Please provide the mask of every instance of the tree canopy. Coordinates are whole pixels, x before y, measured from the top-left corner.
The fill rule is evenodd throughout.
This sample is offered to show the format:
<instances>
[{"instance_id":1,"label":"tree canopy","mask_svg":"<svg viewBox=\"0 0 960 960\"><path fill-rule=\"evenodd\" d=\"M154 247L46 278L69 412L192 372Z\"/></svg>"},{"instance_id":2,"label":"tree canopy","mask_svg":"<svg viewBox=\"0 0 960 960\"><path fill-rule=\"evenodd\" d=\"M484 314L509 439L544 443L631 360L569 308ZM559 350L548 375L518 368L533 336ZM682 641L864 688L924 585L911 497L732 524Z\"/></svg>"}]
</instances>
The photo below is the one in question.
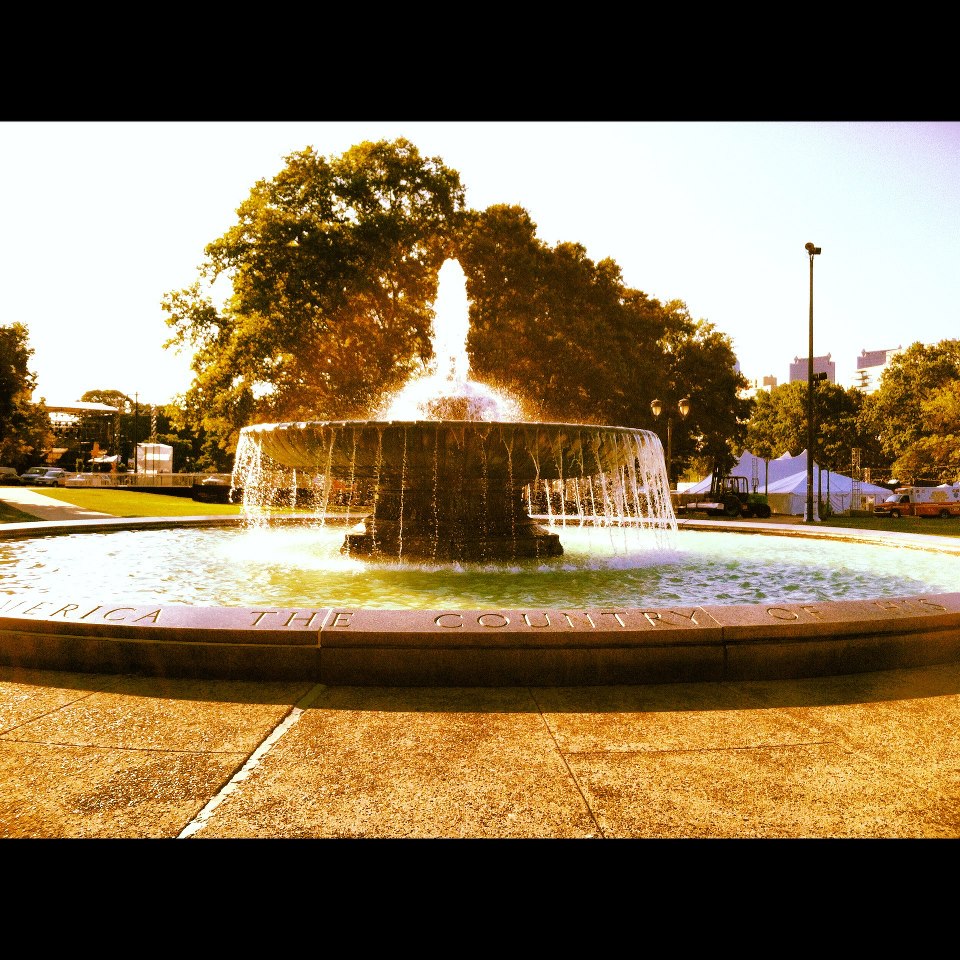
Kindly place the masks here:
<instances>
[{"instance_id":1,"label":"tree canopy","mask_svg":"<svg viewBox=\"0 0 960 960\"><path fill-rule=\"evenodd\" d=\"M382 399L428 367L439 269L446 258L457 258L466 276L470 308L468 348L472 378L511 393L534 419L608 424L665 430L654 418L649 403L656 396L673 409L683 395L691 398L690 418L674 432L674 459L683 462L696 454L733 461L750 405L737 397L743 385L729 340L704 321L693 320L680 300L664 304L624 284L620 268L613 260L591 261L582 245L566 241L551 247L539 240L529 213L519 206L494 205L482 212L466 209L460 176L436 158L424 158L409 140L358 144L339 157L323 158L309 147L286 158L286 165L272 181L259 181L238 209L238 223L206 247L200 279L190 288L168 294L163 303L173 335L168 345L194 348L194 380L185 397L185 416L225 453L235 450L240 428L254 422L367 418ZM218 307L209 292L219 277L230 281L232 293Z\"/></svg>"},{"instance_id":2,"label":"tree canopy","mask_svg":"<svg viewBox=\"0 0 960 960\"><path fill-rule=\"evenodd\" d=\"M348 418L362 416L385 391L399 387L430 352L431 304L436 297L438 269L447 255L464 202L459 176L436 158L423 158L412 143L402 140L360 143L335 160L324 159L309 147L286 158L286 167L271 181L258 181L238 210L238 223L207 247L202 277L210 284L227 274L233 291L222 309L217 309L199 281L188 289L166 295L163 305L174 333L170 345L193 345L195 379L185 399L197 419L228 448L235 445L237 431L254 416L271 420Z\"/></svg>"},{"instance_id":3,"label":"tree canopy","mask_svg":"<svg viewBox=\"0 0 960 960\"><path fill-rule=\"evenodd\" d=\"M960 409L956 398L960 389L960 340L953 339L928 346L918 342L893 357L882 376L879 389L868 397L863 419L863 428L877 437L884 454L891 464L891 473L903 481L922 479L952 481L960 478Z\"/></svg>"},{"instance_id":4,"label":"tree canopy","mask_svg":"<svg viewBox=\"0 0 960 960\"><path fill-rule=\"evenodd\" d=\"M52 434L48 415L42 404L33 404L32 395L37 380L29 366L34 350L30 348L27 328L21 322L0 328L0 464L17 468L25 467L45 449L52 445Z\"/></svg>"}]
</instances>

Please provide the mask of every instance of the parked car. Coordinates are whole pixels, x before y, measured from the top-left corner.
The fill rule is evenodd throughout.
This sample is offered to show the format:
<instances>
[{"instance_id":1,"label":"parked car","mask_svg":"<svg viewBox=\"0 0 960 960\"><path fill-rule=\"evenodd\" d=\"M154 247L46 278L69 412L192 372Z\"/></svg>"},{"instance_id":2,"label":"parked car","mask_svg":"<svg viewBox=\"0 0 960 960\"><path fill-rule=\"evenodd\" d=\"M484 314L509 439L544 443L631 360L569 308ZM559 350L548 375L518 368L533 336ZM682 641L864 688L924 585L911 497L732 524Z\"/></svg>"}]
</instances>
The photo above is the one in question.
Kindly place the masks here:
<instances>
[{"instance_id":1,"label":"parked car","mask_svg":"<svg viewBox=\"0 0 960 960\"><path fill-rule=\"evenodd\" d=\"M32 485L36 478L45 475L50 468L47 466L36 466L30 468L20 475L21 483L25 485Z\"/></svg>"},{"instance_id":2,"label":"parked car","mask_svg":"<svg viewBox=\"0 0 960 960\"><path fill-rule=\"evenodd\" d=\"M20 478L14 468L13 467L0 467L0 485L19 485L21 482Z\"/></svg>"},{"instance_id":3,"label":"parked car","mask_svg":"<svg viewBox=\"0 0 960 960\"><path fill-rule=\"evenodd\" d=\"M31 485L40 486L66 486L67 471L61 468L49 468L40 476L35 477L30 481Z\"/></svg>"}]
</instances>

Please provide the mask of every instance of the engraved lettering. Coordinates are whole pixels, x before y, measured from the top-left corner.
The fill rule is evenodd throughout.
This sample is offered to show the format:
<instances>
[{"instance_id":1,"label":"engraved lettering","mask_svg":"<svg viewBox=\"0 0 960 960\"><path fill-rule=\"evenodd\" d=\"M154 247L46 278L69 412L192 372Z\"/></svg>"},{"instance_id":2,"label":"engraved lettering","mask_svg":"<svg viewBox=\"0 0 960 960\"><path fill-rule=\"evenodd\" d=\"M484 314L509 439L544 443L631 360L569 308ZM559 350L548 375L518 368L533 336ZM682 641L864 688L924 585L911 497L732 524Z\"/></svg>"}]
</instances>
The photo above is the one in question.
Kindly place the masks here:
<instances>
[{"instance_id":1,"label":"engraved lettering","mask_svg":"<svg viewBox=\"0 0 960 960\"><path fill-rule=\"evenodd\" d=\"M485 627L494 627L499 628L510 624L510 619L504 615L497 613L491 613L489 614L481 614L477 619L478 624ZM487 622L492 618L499 618L499 622Z\"/></svg>"},{"instance_id":2,"label":"engraved lettering","mask_svg":"<svg viewBox=\"0 0 960 960\"><path fill-rule=\"evenodd\" d=\"M622 618L621 612L613 611L602 611L600 616L612 616L617 622L621 627L627 626Z\"/></svg>"},{"instance_id":3,"label":"engraved lettering","mask_svg":"<svg viewBox=\"0 0 960 960\"><path fill-rule=\"evenodd\" d=\"M288 617L283 626L290 627L295 621L300 620L305 621L304 628L309 627L317 615L317 612L313 612L308 616L304 616L293 613Z\"/></svg>"},{"instance_id":4,"label":"engraved lettering","mask_svg":"<svg viewBox=\"0 0 960 960\"><path fill-rule=\"evenodd\" d=\"M256 626L260 624L261 620L266 616L271 615L276 615L279 611L274 611L255 611L256 615L253 621L252 626Z\"/></svg>"},{"instance_id":5,"label":"engraved lettering","mask_svg":"<svg viewBox=\"0 0 960 960\"><path fill-rule=\"evenodd\" d=\"M775 619L782 620L798 620L799 616L794 612L781 607L772 607L767 609L767 613Z\"/></svg>"},{"instance_id":6,"label":"engraved lettering","mask_svg":"<svg viewBox=\"0 0 960 960\"><path fill-rule=\"evenodd\" d=\"M662 625L673 625L677 622L674 618L678 618L682 621L696 626L700 626L697 617L697 610L692 610L689 612L671 609L663 613L656 611L643 611L643 615L653 626Z\"/></svg>"},{"instance_id":7,"label":"engraved lettering","mask_svg":"<svg viewBox=\"0 0 960 960\"><path fill-rule=\"evenodd\" d=\"M60 614L65 614L79 609L79 606L76 604L67 604L50 614L51 618Z\"/></svg>"},{"instance_id":8,"label":"engraved lettering","mask_svg":"<svg viewBox=\"0 0 960 960\"><path fill-rule=\"evenodd\" d=\"M815 608L803 605L801 608L805 612L817 619L822 620L823 616L821 612Z\"/></svg>"},{"instance_id":9,"label":"engraved lettering","mask_svg":"<svg viewBox=\"0 0 960 960\"><path fill-rule=\"evenodd\" d=\"M926 598L919 598L918 603L924 607L928 606L941 612L946 612L946 607Z\"/></svg>"},{"instance_id":10,"label":"engraved lettering","mask_svg":"<svg viewBox=\"0 0 960 960\"><path fill-rule=\"evenodd\" d=\"M138 623L145 620L149 620L154 623L158 622L161 613L161 609L156 609L153 611L136 618L133 622Z\"/></svg>"},{"instance_id":11,"label":"engraved lettering","mask_svg":"<svg viewBox=\"0 0 960 960\"><path fill-rule=\"evenodd\" d=\"M541 623L532 623L528 614L526 613L523 614L523 619L527 626L533 628L549 627L551 625L548 612L543 611L543 617L545 622Z\"/></svg>"},{"instance_id":12,"label":"engraved lettering","mask_svg":"<svg viewBox=\"0 0 960 960\"><path fill-rule=\"evenodd\" d=\"M435 625L445 628L463 628L463 623L462 618L459 614L451 613L445 613L438 616L434 619ZM452 618L452 622L445 622L448 618Z\"/></svg>"},{"instance_id":13,"label":"engraved lettering","mask_svg":"<svg viewBox=\"0 0 960 960\"><path fill-rule=\"evenodd\" d=\"M81 616L80 619L85 619L102 608L102 605L97 605L89 610L89 611Z\"/></svg>"},{"instance_id":14,"label":"engraved lettering","mask_svg":"<svg viewBox=\"0 0 960 960\"><path fill-rule=\"evenodd\" d=\"M350 619L353 615L353 612L340 611L335 614L330 626L333 627L346 627L350 626Z\"/></svg>"},{"instance_id":15,"label":"engraved lettering","mask_svg":"<svg viewBox=\"0 0 960 960\"><path fill-rule=\"evenodd\" d=\"M105 612L103 616L104 620L112 621L112 622L125 620L126 616L119 616L115 617L111 614L121 614L127 612L135 612L135 608L130 608L122 607L120 608L114 608Z\"/></svg>"},{"instance_id":16,"label":"engraved lettering","mask_svg":"<svg viewBox=\"0 0 960 960\"><path fill-rule=\"evenodd\" d=\"M593 628L597 627L593 620L589 613L585 613L585 615L592 628Z\"/></svg>"},{"instance_id":17,"label":"engraved lettering","mask_svg":"<svg viewBox=\"0 0 960 960\"><path fill-rule=\"evenodd\" d=\"M875 605L883 609L892 610L899 610L897 601L882 599L878 599L873 601Z\"/></svg>"},{"instance_id":18,"label":"engraved lettering","mask_svg":"<svg viewBox=\"0 0 960 960\"><path fill-rule=\"evenodd\" d=\"M36 612L42 608L45 604L42 602L35 604L22 612L26 615Z\"/></svg>"}]
</instances>

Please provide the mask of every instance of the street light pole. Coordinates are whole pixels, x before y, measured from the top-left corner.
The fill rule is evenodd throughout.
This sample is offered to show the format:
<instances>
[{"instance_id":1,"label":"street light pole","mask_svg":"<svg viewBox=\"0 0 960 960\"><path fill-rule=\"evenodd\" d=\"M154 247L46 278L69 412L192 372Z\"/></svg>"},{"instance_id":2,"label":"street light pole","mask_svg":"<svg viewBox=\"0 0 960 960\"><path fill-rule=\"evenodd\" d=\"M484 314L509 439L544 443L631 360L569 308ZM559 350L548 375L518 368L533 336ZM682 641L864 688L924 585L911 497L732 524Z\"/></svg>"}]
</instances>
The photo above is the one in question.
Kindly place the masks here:
<instances>
[{"instance_id":1,"label":"street light pole","mask_svg":"<svg viewBox=\"0 0 960 960\"><path fill-rule=\"evenodd\" d=\"M139 439L138 426L139 412L138 393L135 394L134 430L133 428L134 442L134 473L136 478L138 471L138 451Z\"/></svg>"},{"instance_id":2,"label":"street light pole","mask_svg":"<svg viewBox=\"0 0 960 960\"><path fill-rule=\"evenodd\" d=\"M666 460L665 464L667 474L668 482L672 487L672 414L668 413L667 420L667 439ZM686 417L689 411L690 405L689 398L683 397L678 404L678 409L682 417ZM659 418L663 408L663 403L658 399L651 400L651 409L655 418Z\"/></svg>"},{"instance_id":3,"label":"street light pole","mask_svg":"<svg viewBox=\"0 0 960 960\"><path fill-rule=\"evenodd\" d=\"M816 247L813 243L809 242L804 245L809 255L809 331L807 418L808 422L807 459L806 512L805 523L820 522L814 507L813 486L813 461L815 432L814 427L814 383L813 360L814 349L813 328L813 272L814 256L821 254L821 247Z\"/></svg>"}]
</instances>

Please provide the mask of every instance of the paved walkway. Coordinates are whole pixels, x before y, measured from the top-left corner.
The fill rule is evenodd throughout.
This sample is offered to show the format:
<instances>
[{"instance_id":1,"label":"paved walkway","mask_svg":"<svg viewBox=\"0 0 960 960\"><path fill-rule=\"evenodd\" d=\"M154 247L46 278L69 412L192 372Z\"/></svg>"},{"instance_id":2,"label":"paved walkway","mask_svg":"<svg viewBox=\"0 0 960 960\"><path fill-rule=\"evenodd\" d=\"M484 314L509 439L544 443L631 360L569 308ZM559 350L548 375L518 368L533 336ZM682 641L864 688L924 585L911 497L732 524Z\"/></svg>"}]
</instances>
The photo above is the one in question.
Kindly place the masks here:
<instances>
[{"instance_id":1,"label":"paved walkway","mask_svg":"<svg viewBox=\"0 0 960 960\"><path fill-rule=\"evenodd\" d=\"M300 682L214 681L52 672L0 666L0 838L555 838L636 839L729 838L960 838L960 663L806 680L562 688L550 687L454 688L333 687ZM3 488L1 497L46 520L96 518L26 488Z\"/></svg>"},{"instance_id":2,"label":"paved walkway","mask_svg":"<svg viewBox=\"0 0 960 960\"><path fill-rule=\"evenodd\" d=\"M2 486L0 490L0 500L19 510L44 521L60 521L106 517L114 515L80 508L56 499L55 495L48 495L33 488L13 486Z\"/></svg>"},{"instance_id":3,"label":"paved walkway","mask_svg":"<svg viewBox=\"0 0 960 960\"><path fill-rule=\"evenodd\" d=\"M609 839L745 838L959 838L960 819L960 664L800 681L563 688L405 688L312 686L306 683L218 682L30 671L0 666L0 838L582 838Z\"/></svg>"}]
</instances>

